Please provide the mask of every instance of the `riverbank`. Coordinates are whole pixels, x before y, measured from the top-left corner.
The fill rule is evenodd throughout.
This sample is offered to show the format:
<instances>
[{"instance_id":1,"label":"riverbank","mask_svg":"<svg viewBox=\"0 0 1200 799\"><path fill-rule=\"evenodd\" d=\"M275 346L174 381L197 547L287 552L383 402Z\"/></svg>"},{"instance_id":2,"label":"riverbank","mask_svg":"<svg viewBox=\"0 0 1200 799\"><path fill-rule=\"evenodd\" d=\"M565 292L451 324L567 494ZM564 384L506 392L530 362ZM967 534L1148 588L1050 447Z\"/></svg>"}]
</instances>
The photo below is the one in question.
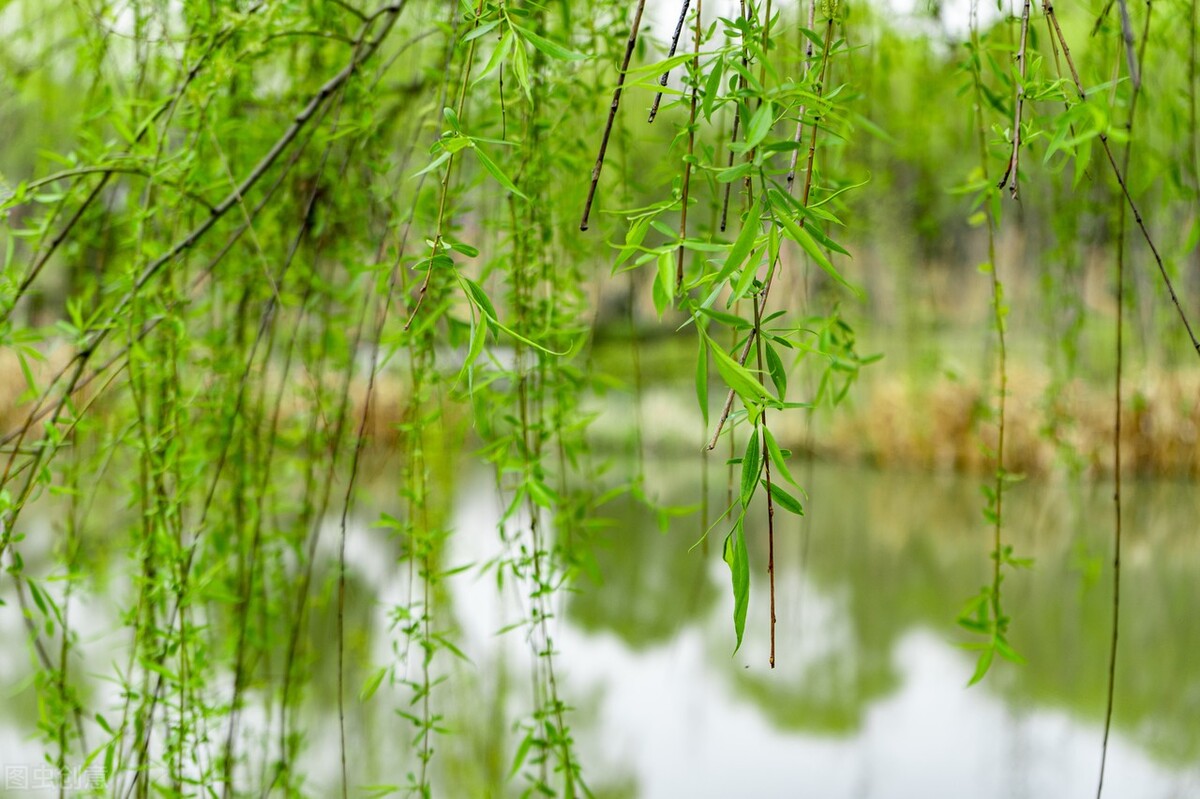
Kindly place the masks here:
<instances>
[{"instance_id":1,"label":"riverbank","mask_svg":"<svg viewBox=\"0 0 1200 799\"><path fill-rule=\"evenodd\" d=\"M869 369L838 408L772 414L771 428L782 445L829 461L870 464L877 467L945 472L982 473L994 468L993 452L997 444L996 389L977 380L945 374L917 378ZM1032 475L1059 472L1096 477L1113 473L1113 388L1082 379L1056 380L1047 370L1022 366L1010 369L1004 460L1009 471ZM1122 465L1125 473L1166 477L1200 477L1200 370L1146 370L1127 376L1121 420ZM626 392L614 391L593 400L601 416L595 434L614 442L628 438L639 416L643 421L643 445L648 451L689 447L703 438L703 426L692 395L654 367L654 356L648 352L644 367L653 374L638 403ZM371 441L387 448L396 442L395 426L403 421L405 388L400 381L386 375L378 381L364 430ZM18 428L24 422L26 378L15 354L0 351L0 436ZM70 354L62 348L41 361L28 361L34 380L43 387L66 363ZM284 393L283 414L292 420L313 413L293 373L293 388ZM365 410L366 382L355 380L349 390L351 417L356 427ZM723 396L715 387L711 407L718 407Z\"/></svg>"},{"instance_id":2,"label":"riverbank","mask_svg":"<svg viewBox=\"0 0 1200 799\"><path fill-rule=\"evenodd\" d=\"M821 412L811 427L805 418L783 416L778 423L780 437L823 458L867 462L882 468L895 467L975 473L993 470L998 439L997 389L974 380L941 376L922 380L878 374L854 389L850 401L830 412ZM1047 371L1022 367L1011 369L1006 407L1005 466L1011 472L1042 474L1057 471L1098 476L1113 472L1114 389L1079 379L1056 381ZM1167 477L1194 477L1200 475L1200 370L1178 371L1149 370L1127 377L1121 411L1122 472Z\"/></svg>"}]
</instances>

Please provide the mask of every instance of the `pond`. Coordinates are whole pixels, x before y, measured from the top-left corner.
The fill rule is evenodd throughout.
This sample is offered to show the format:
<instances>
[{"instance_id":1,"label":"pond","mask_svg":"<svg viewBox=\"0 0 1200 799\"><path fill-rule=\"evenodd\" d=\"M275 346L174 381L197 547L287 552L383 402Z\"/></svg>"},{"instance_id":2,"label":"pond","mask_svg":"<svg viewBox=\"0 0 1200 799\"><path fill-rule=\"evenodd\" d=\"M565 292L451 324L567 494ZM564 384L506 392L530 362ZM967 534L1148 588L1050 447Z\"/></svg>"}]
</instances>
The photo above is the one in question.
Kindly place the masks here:
<instances>
[{"instance_id":1,"label":"pond","mask_svg":"<svg viewBox=\"0 0 1200 799\"><path fill-rule=\"evenodd\" d=\"M1008 499L1008 530L1018 554L1036 561L1004 582L1014 644L1027 664L998 663L982 685L966 688L974 663L954 622L958 609L988 580L988 539L978 482L971 478L878 472L866 468L800 463L794 470L811 495L803 521L781 516L777 526L778 668L768 669L764 528L751 527L752 595L745 642L734 655L728 570L719 558L720 524L704 555L697 513L671 517L664 532L647 506L623 496L602 509L611 522L596 539L593 564L574 592L560 592L553 635L556 676L588 784L597 796L1093 797L1099 762L1110 619L1109 550L1112 488L1059 482L1018 484ZM1116 707L1106 783L1106 796L1177 797L1200 795L1200 618L1196 613L1200 498L1188 483L1146 482L1129 484ZM450 796L516 796L525 784L509 774L519 736L510 721L529 705L532 652L521 629L496 634L523 617L520 594L477 567L499 554L495 530L501 511L492 476L480 470L461 479L447 562L474 565L445 581L442 621L470 662L440 655L437 664L447 681L432 692L447 733L435 739L436 794ZM363 517L348 536L347 749L353 796L375 795L368 787L404 784L412 726L394 713L408 705L406 694L386 683L368 703L357 699L375 666L397 658L389 609L407 589L390 542ZM335 796L339 767L332 601L313 608L314 675L307 689L303 766L310 796ZM37 699L24 646L6 646L1 661L0 755L6 770L4 796L55 796L17 778L33 779L41 763ZM127 583L115 576L75 610L84 658L78 669L91 712L118 713L120 693L113 679L129 654L120 619ZM699 459L685 455L646 462L645 493L666 505L693 501ZM272 758L267 732L273 708L263 688L242 716L242 784L255 784ZM6 581L0 632L6 642L22 641L24 629ZM723 466L711 469L712 507L719 507L725 492ZM331 532L321 556L328 565L337 557ZM223 742L224 721L217 719L212 738ZM27 568L36 569L37 551L26 553Z\"/></svg>"}]
</instances>

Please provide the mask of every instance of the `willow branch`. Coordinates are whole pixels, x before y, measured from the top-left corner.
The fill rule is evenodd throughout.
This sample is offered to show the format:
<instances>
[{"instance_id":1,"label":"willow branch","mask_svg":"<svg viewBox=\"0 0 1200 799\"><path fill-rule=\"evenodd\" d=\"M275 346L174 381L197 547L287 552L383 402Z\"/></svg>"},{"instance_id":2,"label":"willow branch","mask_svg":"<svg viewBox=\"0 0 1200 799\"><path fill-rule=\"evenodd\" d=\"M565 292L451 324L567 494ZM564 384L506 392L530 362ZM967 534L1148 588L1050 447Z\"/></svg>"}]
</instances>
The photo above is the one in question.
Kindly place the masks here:
<instances>
[{"instance_id":1,"label":"willow branch","mask_svg":"<svg viewBox=\"0 0 1200 799\"><path fill-rule=\"evenodd\" d=\"M107 320L88 335L79 350L55 377L29 413L20 430L1 439L0 445L16 439L16 443L0 478L0 485L6 485L11 476L17 451L35 423L49 414L51 425L57 423L70 398L82 385L88 363L115 326L122 312L165 265L180 254L192 248L270 169L318 113L329 99L382 44L391 30L405 4L405 0L381 7L362 28L358 39L366 43L347 65L321 87L295 117L290 125L249 174L214 210L210 216L143 270L130 289L107 316ZM52 391L68 373L60 400L52 406L47 405ZM378 34L368 41L367 37L375 20L390 14ZM0 557L12 539L6 532L0 539ZM32 484L27 482L25 489L20 492L17 507L21 506ZM32 465L47 456L48 448L41 448ZM29 481L37 470L30 469ZM92 376L101 373L93 370Z\"/></svg>"},{"instance_id":2,"label":"willow branch","mask_svg":"<svg viewBox=\"0 0 1200 799\"><path fill-rule=\"evenodd\" d=\"M1113 444L1114 480L1114 526L1113 591L1104 729L1096 799L1102 797L1114 700L1119 631L1122 524L1122 483L1121 418L1123 394L1123 371L1126 205L1121 201L1116 245L1117 253L1117 300ZM1141 82L1134 80L1126 126L1127 135L1122 160L1123 172L1128 173L1132 151L1132 135L1141 88ZM1132 63L1135 71L1139 62L1144 64L1145 48L1149 38L1150 4L1148 0L1145 24L1140 51Z\"/></svg>"},{"instance_id":3,"label":"willow branch","mask_svg":"<svg viewBox=\"0 0 1200 799\"><path fill-rule=\"evenodd\" d=\"M695 135L700 74L699 55L702 33L702 0L697 0L697 4L694 37L694 56L692 62L692 75L693 83L690 103L687 156L684 162L684 169L681 190L680 243L677 253L676 278L676 291L681 290L684 278L685 254L684 240L686 239L691 173L695 147ZM690 1L685 0L685 10Z\"/></svg>"},{"instance_id":4,"label":"willow branch","mask_svg":"<svg viewBox=\"0 0 1200 799\"><path fill-rule=\"evenodd\" d=\"M1098 136L1109 164L1142 236L1151 252L1170 297L1183 324L1189 339L1198 356L1200 356L1200 343L1184 310L1159 252L1136 204L1128 188L1124 172L1118 164L1111 148L1107 134L1101 132ZM1045 13L1051 17L1055 33L1063 50L1064 56L1070 69L1081 102L1087 102L1087 94L1080 79L1058 20L1054 12L1051 0L1046 0L1045 5Z\"/></svg>"},{"instance_id":5,"label":"willow branch","mask_svg":"<svg viewBox=\"0 0 1200 799\"><path fill-rule=\"evenodd\" d=\"M802 194L801 205L808 206L812 185L819 117L814 119L810 129L810 141L805 182ZM834 20L831 16L827 22L825 34L820 75L815 93L819 98L823 93L823 86L826 80ZM712 436L706 446L706 450L710 451L714 448L731 411L736 392L731 389L727 395L723 410ZM776 263L772 263L763 289L756 300L756 313L761 314L766 305L776 272ZM755 327L750 332L746 343L738 359L738 364L744 366L756 337L757 331Z\"/></svg>"},{"instance_id":6,"label":"willow branch","mask_svg":"<svg viewBox=\"0 0 1200 799\"><path fill-rule=\"evenodd\" d=\"M1010 192L1013 199L1018 199L1019 181L1019 161L1021 141L1021 129L1027 69L1027 42L1031 4L1030 0L1024 0L1022 15L1022 24L1018 51L1016 56L1019 76L1016 82L1014 118L1012 133L1012 150L1008 166L998 185L1002 190L1011 179Z\"/></svg>"},{"instance_id":7,"label":"willow branch","mask_svg":"<svg viewBox=\"0 0 1200 799\"><path fill-rule=\"evenodd\" d=\"M51 241L47 249L43 251L19 286L7 310L0 314L0 323L7 320L19 301L29 289L56 251L68 238L85 213L115 174L127 170L112 166L79 170L74 174L100 173L101 177L75 212ZM237 30L236 26L228 26L220 31L167 100L160 104L151 115L140 124L132 144L139 144L162 115L176 106L190 85L198 77L214 51L231 37ZM248 18L264 6L261 1L244 12L243 18Z\"/></svg>"},{"instance_id":8,"label":"willow branch","mask_svg":"<svg viewBox=\"0 0 1200 799\"><path fill-rule=\"evenodd\" d=\"M596 161L592 171L591 181L580 224L580 231L588 230L590 212L593 204L616 114L619 108L624 83L634 49L645 5L645 0L637 0L634 17L609 111L608 117Z\"/></svg>"},{"instance_id":9,"label":"willow branch","mask_svg":"<svg viewBox=\"0 0 1200 799\"><path fill-rule=\"evenodd\" d=\"M801 105L799 109L795 133L792 141L797 146L792 150L786 181L788 194L792 193L800 149L799 145L802 139L804 125L803 120L807 105ZM804 70L805 79L811 71L813 54L813 41L806 36L806 41ZM808 14L808 30L812 29L815 23L815 12L817 0L810 0Z\"/></svg>"},{"instance_id":10,"label":"willow branch","mask_svg":"<svg viewBox=\"0 0 1200 799\"><path fill-rule=\"evenodd\" d=\"M679 15L669 50L668 59L675 55L682 30L690 4L690 0L684 0ZM652 123L655 119L664 93L660 90L655 96L648 118L647 122ZM659 82L660 87L666 87L668 80L669 72L664 72L661 76Z\"/></svg>"}]
</instances>

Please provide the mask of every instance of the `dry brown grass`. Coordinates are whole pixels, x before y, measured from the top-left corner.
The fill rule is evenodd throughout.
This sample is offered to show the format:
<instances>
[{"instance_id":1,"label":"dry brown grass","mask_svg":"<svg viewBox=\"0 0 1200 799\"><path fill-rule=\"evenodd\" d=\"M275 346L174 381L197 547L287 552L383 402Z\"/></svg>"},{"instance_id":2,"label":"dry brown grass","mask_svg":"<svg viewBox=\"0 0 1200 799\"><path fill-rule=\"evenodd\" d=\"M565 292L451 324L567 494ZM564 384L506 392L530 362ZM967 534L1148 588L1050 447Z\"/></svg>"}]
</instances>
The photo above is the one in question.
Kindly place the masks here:
<instances>
[{"instance_id":1,"label":"dry brown grass","mask_svg":"<svg viewBox=\"0 0 1200 799\"><path fill-rule=\"evenodd\" d=\"M0 437L24 425L30 406L30 388L17 354L12 350L0 349ZM60 346L51 350L50 354L42 359L27 357L26 361L37 387L45 387L68 363L72 354L68 348Z\"/></svg>"},{"instance_id":2,"label":"dry brown grass","mask_svg":"<svg viewBox=\"0 0 1200 799\"><path fill-rule=\"evenodd\" d=\"M400 381L384 376L377 380L364 431L371 443L389 447L397 441L396 425L405 420L407 392ZM0 437L16 431L25 423L32 404L27 380L16 354L9 350L0 350ZM285 422L305 421L315 415L331 416L336 408L317 408L311 399L314 394L311 377L303 375L298 379L293 378L283 392L281 414ZM58 347L43 360L29 359L28 363L36 385L43 389L68 363L72 353L67 347ZM352 436L361 423L366 403L366 380L356 380L351 383L349 398L351 413L348 430ZM275 396L279 389L279 374L267 374L266 396ZM326 393L336 396L341 387L330 384ZM89 392L85 391L75 398L77 402L87 397ZM37 435L41 429L36 424L31 434Z\"/></svg>"},{"instance_id":3,"label":"dry brown grass","mask_svg":"<svg viewBox=\"0 0 1200 799\"><path fill-rule=\"evenodd\" d=\"M978 382L941 378L924 382L880 375L855 389L855 401L839 407L828 424L816 424L813 450L824 458L873 462L878 466L981 473L994 468L988 449L995 447L996 427L988 409L989 395ZM1076 381L1053 387L1049 373L1016 367L1010 373L1006 462L1008 470L1032 475L1073 468L1095 476L1112 472L1112 388ZM1149 370L1129 379L1122 419L1123 464L1128 473L1166 476L1200 476L1200 370L1170 372ZM378 382L364 431L374 444L386 447L397 441L396 425L406 420L406 391L400 381L385 377ZM12 352L0 351L0 436L22 425L29 405L20 402L28 387L18 360ZM303 377L294 379L283 396L284 419L295 423L334 409L315 409ZM774 421L776 436L796 450L806 439L803 415L781 413ZM68 361L69 351L59 348L43 361L30 362L36 380L43 385ZM351 384L351 429L356 430L364 412L366 382L359 380Z\"/></svg>"},{"instance_id":4,"label":"dry brown grass","mask_svg":"<svg viewBox=\"0 0 1200 799\"><path fill-rule=\"evenodd\" d=\"M988 450L996 445L996 425L988 408L989 394L977 383L940 378L924 383L882 376L856 390L857 403L839 408L823 431L819 427L812 446L819 455L841 459L864 460L883 466L899 466L941 471L984 472L994 467ZM1053 386L1049 374L1030 369L1012 369L1007 409L1006 466L1010 471L1035 474L1073 467L1094 475L1112 472L1112 389L1077 380ZM1200 476L1200 371L1179 372L1148 371L1128 380L1122 415L1123 470L1133 473L1168 476ZM798 425L783 431L794 445L802 440Z\"/></svg>"}]
</instances>

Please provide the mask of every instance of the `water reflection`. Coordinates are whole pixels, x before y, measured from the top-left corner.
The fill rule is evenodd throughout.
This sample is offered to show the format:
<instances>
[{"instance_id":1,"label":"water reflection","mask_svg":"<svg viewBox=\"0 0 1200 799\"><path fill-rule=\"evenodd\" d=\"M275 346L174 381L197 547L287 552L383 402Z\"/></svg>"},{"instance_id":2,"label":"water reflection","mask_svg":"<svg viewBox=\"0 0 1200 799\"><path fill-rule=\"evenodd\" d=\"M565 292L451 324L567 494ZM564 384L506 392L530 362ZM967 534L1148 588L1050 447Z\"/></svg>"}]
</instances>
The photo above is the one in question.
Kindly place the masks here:
<instances>
[{"instance_id":1,"label":"water reflection","mask_svg":"<svg viewBox=\"0 0 1200 799\"><path fill-rule=\"evenodd\" d=\"M1030 662L1022 668L1001 664L982 687L964 688L973 666L952 623L958 606L988 580L988 539L976 481L817 465L796 468L812 498L804 521L781 517L777 530L778 669L767 669L765 530L750 526L753 593L744 647L734 657L728 573L717 552L724 529L715 528L709 553L688 549L700 533L696 515L677 518L661 533L654 513L626 497L602 509L613 523L599 538L594 558L602 583L582 579L578 591L560 594L555 637L561 692L575 709L569 719L597 797L819 796L824 797L1081 797L1093 795L1099 752L1109 621L1108 543L1111 506L1105 486L1018 485L1007 502L1009 534L1019 554L1036 558L1036 566L1005 581L1014 644ZM1158 482L1128 486L1122 646L1107 796L1165 797L1200 794L1200 668L1200 621L1195 613L1200 503L1193 485ZM435 740L438 796L516 796L526 787L509 775L517 741L512 722L531 713L530 647L520 631L496 634L525 614L522 593L510 582L498 591L494 573L472 568L447 580L440 620L470 661L438 656L434 700L450 733ZM356 695L376 667L396 661L400 643L389 614L411 589L397 543L367 524L380 508L364 508L347 541L347 726L350 769L355 786L401 784L416 765L408 745L413 728L395 712L409 709L410 694L388 682L365 704ZM308 796L334 795L340 770L337 727L335 633L336 531L324 531L302 646L306 662L303 765ZM118 573L97 576L79 609L88 675L80 693L93 710L120 706L107 664L125 662L129 643L119 619L131 585ZM36 694L20 647L0 649L0 760L7 764L39 763ZM494 531L503 508L487 473L462 480L445 566L487 563L501 551ZM275 755L268 735L279 662L257 663L241 731L247 756L241 785L258 785ZM670 505L694 501L695 468L650 463L647 492ZM0 614L4 640L21 641L25 633L16 612ZM255 621L275 641L293 620L285 613ZM726 490L715 472L711 507L717 507ZM119 568L120 558L97 551L97 561ZM26 552L31 570L49 553ZM0 796L52 796L45 793L0 791Z\"/></svg>"},{"instance_id":2,"label":"water reflection","mask_svg":"<svg viewBox=\"0 0 1200 799\"><path fill-rule=\"evenodd\" d=\"M813 499L805 522L777 532L779 667L773 672L766 667L765 530L752 532L751 546L756 565L746 643L733 659L727 572L719 562L706 568L705 609L684 615L673 638L650 651L641 631L626 640L632 597L683 596L689 571L673 562L667 539L682 549L695 537L694 524L679 523L664 537L649 524L617 524L607 573L642 564L570 604L572 628L588 634L564 647L572 673L602 674L621 696L606 700L624 711L607 717L605 754L620 761L631 757L643 796L807 795L822 796L1087 796L1094 792L1105 684L1110 598L1107 573L1097 582L1094 566L1109 559L1110 490L1020 485L1010 495L1008 529L1019 554L1036 558L1035 569L1008 577L1006 607L1014 618L1012 642L1030 662L1020 669L1003 664L981 688L965 689L972 665L952 624L956 611L988 578L988 534L979 512L982 501L975 481L818 465L806 477ZM1200 646L1194 578L1200 559L1195 533L1200 507L1193 485L1145 482L1128 488L1122 645L1108 795L1191 796L1200 788L1200 673L1192 655ZM592 637L604 630L619 639L596 647Z\"/></svg>"}]
</instances>

